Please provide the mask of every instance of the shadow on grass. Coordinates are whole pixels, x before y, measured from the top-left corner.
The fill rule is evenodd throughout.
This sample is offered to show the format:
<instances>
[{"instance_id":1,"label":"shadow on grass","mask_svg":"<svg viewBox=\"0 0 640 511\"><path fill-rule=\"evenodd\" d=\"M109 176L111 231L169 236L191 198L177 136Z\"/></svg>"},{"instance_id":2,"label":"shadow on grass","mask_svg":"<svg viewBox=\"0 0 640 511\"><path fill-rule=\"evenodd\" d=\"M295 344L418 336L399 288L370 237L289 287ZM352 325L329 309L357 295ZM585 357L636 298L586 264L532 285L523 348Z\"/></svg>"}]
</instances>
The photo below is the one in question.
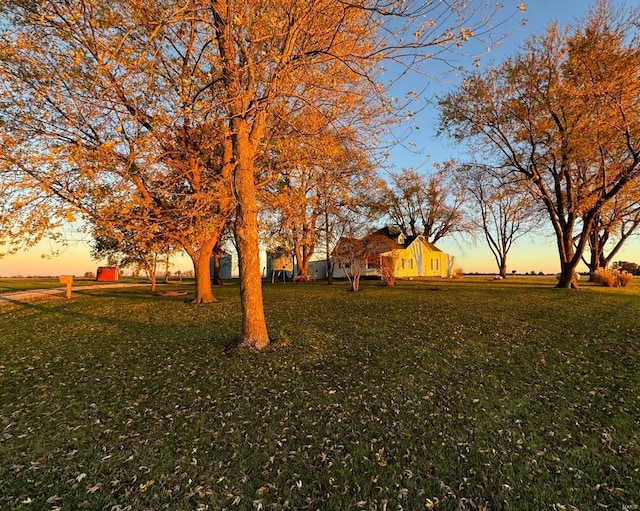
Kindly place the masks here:
<instances>
[{"instance_id":1,"label":"shadow on grass","mask_svg":"<svg viewBox=\"0 0 640 511\"><path fill-rule=\"evenodd\" d=\"M31 306L33 305L33 302L27 302L0 295L0 302L4 302L20 306L20 305ZM48 297L41 299L44 300L49 299L49 297Z\"/></svg>"}]
</instances>

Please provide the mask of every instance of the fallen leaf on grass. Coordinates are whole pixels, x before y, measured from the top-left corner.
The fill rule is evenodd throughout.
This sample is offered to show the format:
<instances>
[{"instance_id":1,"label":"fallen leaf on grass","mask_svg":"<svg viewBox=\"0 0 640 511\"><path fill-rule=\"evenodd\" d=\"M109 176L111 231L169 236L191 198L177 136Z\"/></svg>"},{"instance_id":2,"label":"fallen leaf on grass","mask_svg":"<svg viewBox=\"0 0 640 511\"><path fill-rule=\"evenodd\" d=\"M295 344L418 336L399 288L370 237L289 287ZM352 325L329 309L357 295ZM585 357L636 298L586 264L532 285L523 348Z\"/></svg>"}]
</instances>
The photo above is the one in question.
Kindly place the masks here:
<instances>
[{"instance_id":1,"label":"fallen leaf on grass","mask_svg":"<svg viewBox=\"0 0 640 511\"><path fill-rule=\"evenodd\" d=\"M87 491L87 493L92 494L98 491L102 488L102 484L100 483L99 483L94 486L90 487Z\"/></svg>"},{"instance_id":2,"label":"fallen leaf on grass","mask_svg":"<svg viewBox=\"0 0 640 511\"><path fill-rule=\"evenodd\" d=\"M139 488L141 492L145 492L147 490L152 486L155 484L155 480L151 479L153 480L148 480L146 483L142 484L141 484Z\"/></svg>"}]
</instances>

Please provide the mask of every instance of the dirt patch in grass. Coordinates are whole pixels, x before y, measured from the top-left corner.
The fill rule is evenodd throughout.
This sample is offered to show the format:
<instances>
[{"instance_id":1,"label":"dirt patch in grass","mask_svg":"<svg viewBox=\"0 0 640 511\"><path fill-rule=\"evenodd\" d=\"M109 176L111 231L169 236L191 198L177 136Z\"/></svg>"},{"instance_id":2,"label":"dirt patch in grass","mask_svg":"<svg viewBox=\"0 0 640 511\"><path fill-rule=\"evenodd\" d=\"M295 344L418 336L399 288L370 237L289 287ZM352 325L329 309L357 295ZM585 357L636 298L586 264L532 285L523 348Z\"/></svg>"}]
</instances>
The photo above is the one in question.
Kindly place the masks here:
<instances>
[{"instance_id":1,"label":"dirt patch in grass","mask_svg":"<svg viewBox=\"0 0 640 511\"><path fill-rule=\"evenodd\" d=\"M160 296L167 297L184 296L185 296L189 293L186 291L170 290L172 291L165 291L160 293L156 293Z\"/></svg>"}]
</instances>

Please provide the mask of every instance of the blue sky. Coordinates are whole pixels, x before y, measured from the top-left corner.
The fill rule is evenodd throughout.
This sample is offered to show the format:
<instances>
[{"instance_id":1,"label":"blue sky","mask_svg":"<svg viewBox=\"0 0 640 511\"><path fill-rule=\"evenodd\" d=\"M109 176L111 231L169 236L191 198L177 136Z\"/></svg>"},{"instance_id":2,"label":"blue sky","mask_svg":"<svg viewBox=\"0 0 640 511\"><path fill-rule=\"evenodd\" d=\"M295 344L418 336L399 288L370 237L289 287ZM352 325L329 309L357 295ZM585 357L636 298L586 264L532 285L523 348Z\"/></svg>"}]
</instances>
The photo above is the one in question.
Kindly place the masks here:
<instances>
[{"instance_id":1,"label":"blue sky","mask_svg":"<svg viewBox=\"0 0 640 511\"><path fill-rule=\"evenodd\" d=\"M460 77L459 73L448 73L429 80L426 93L417 105L423 109L416 115L415 128L404 145L395 147L391 152L390 165L391 170L399 170L406 167L427 172L432 168L433 163L443 161L459 155L461 151L444 138L436 138L435 133L437 118L436 107L428 101L438 94L455 87ZM513 19L502 29L509 33L499 46L482 55L482 64L498 61L515 52L531 33L541 34L548 24L555 20L565 25L583 17L593 2L584 0L531 0L526 3L526 11L523 15L516 7L522 1L504 0L504 8L501 15L514 14ZM27 275L49 275L70 274L81 275L88 271L95 271L99 263L90 259L88 241L75 241L56 257L45 257L58 247L46 242L30 250L0 259L0 276ZM520 272L539 271L554 273L560 270L554 236L550 234L521 239L509 254L509 271L516 270ZM491 254L483 239L476 240L446 239L439 242L440 248L457 256L461 267L467 272L496 272L496 266ZM633 239L616 259L640 262L640 243ZM398 96L409 90L422 90L426 82L425 77L419 78L414 77L398 85ZM188 258L177 258L173 270L192 270ZM629 2L614 0L616 6L632 6ZM71 233L70 239L81 240L81 234ZM459 63L468 66L473 59L461 59ZM518 23L523 17L527 19L526 25L522 26Z\"/></svg>"},{"instance_id":2,"label":"blue sky","mask_svg":"<svg viewBox=\"0 0 640 511\"><path fill-rule=\"evenodd\" d=\"M409 91L425 91L415 105L418 112L415 118L415 128L404 144L399 145L390 151L392 156L390 163L393 168L409 167L427 172L432 168L433 163L446 160L458 155L462 149L449 142L446 137L436 137L435 131L438 120L437 97L457 87L463 72L454 71L440 72L444 67L434 63L432 67L426 66L425 73L433 72L433 76L428 79L416 75L410 76L394 88L395 95L401 98ZM523 13L516 7L523 2L515 0L505 0L503 10L497 15L502 19L513 16L507 23L500 28L497 35L504 36L499 45L487 51L485 45L478 45L477 50L465 48L468 56L457 56L453 62L467 70L473 69L472 62L479 58L480 68L503 59L514 54L531 34L541 34L550 23L557 20L562 26L583 18L589 8L594 2L583 0L533 0L525 3L527 10ZM615 5L624 5L623 0L614 0ZM526 20L526 24L520 24L521 20Z\"/></svg>"}]
</instances>

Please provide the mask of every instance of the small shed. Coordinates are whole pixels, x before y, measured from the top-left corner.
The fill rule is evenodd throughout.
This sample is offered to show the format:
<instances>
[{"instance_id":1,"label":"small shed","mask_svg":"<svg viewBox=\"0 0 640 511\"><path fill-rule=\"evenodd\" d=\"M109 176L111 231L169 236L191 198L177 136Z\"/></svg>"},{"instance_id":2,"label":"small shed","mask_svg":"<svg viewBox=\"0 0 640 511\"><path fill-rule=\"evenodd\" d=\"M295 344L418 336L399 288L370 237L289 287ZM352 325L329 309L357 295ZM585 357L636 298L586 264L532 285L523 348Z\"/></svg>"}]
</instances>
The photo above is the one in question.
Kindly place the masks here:
<instances>
[{"instance_id":1,"label":"small shed","mask_svg":"<svg viewBox=\"0 0 640 511\"><path fill-rule=\"evenodd\" d=\"M97 268L96 277L96 281L118 281L118 270L116 266L102 266Z\"/></svg>"}]
</instances>

